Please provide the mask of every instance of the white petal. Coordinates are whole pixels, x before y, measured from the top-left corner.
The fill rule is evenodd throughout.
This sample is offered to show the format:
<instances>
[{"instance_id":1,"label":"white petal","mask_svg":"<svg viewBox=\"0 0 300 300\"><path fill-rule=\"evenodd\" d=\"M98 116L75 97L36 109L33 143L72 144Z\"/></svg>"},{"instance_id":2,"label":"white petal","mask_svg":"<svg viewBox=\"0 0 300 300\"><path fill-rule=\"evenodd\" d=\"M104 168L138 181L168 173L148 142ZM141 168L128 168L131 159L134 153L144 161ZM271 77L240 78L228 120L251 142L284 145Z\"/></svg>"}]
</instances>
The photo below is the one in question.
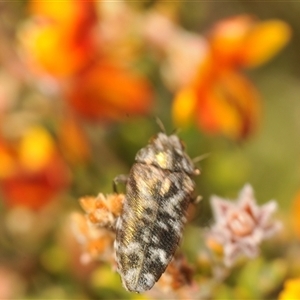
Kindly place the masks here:
<instances>
[{"instance_id":1,"label":"white petal","mask_svg":"<svg viewBox=\"0 0 300 300\"><path fill-rule=\"evenodd\" d=\"M214 217L217 223L219 220L223 220L225 219L227 214L229 209L230 209L233 207L233 203L230 202L223 199L223 198L216 196L212 196L210 200L211 205Z\"/></svg>"},{"instance_id":2,"label":"white petal","mask_svg":"<svg viewBox=\"0 0 300 300\"><path fill-rule=\"evenodd\" d=\"M260 226L264 226L268 223L271 216L277 209L278 206L276 201L272 200L262 206L261 205L260 211L260 215L258 221L260 225Z\"/></svg>"},{"instance_id":3,"label":"white petal","mask_svg":"<svg viewBox=\"0 0 300 300\"><path fill-rule=\"evenodd\" d=\"M241 248L243 253L248 257L253 258L257 257L259 253L259 249L256 244L252 244L249 243L245 244L241 244L240 247Z\"/></svg>"},{"instance_id":4,"label":"white petal","mask_svg":"<svg viewBox=\"0 0 300 300\"><path fill-rule=\"evenodd\" d=\"M264 229L264 239L270 238L271 237L281 230L282 228L282 223L279 221L275 221L277 222L272 222L274 223L270 226Z\"/></svg>"}]
</instances>

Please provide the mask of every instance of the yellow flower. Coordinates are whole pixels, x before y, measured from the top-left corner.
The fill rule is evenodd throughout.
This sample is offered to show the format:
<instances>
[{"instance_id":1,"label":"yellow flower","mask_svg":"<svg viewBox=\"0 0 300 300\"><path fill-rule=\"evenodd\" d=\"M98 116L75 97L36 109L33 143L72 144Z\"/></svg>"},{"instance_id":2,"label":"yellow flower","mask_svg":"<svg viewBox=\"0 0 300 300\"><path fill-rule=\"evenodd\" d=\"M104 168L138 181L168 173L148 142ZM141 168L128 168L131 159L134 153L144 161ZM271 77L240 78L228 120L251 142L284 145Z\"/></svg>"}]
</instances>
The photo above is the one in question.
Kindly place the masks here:
<instances>
[{"instance_id":1,"label":"yellow flower","mask_svg":"<svg viewBox=\"0 0 300 300\"><path fill-rule=\"evenodd\" d=\"M300 278L296 278L294 279L290 279L285 281L284 288L279 295L279 300L296 300L300 299Z\"/></svg>"},{"instance_id":2,"label":"yellow flower","mask_svg":"<svg viewBox=\"0 0 300 300\"><path fill-rule=\"evenodd\" d=\"M291 217L292 225L294 232L299 240L300 238L300 191L298 191L294 197L292 204L291 211Z\"/></svg>"},{"instance_id":3,"label":"yellow flower","mask_svg":"<svg viewBox=\"0 0 300 300\"><path fill-rule=\"evenodd\" d=\"M46 130L38 126L34 126L36 127L29 128L25 134L20 141L19 150L19 159L22 166L28 170L28 172L33 172L38 171L44 167L48 162L50 157L54 154L55 150L55 146L53 141L50 135Z\"/></svg>"}]
</instances>

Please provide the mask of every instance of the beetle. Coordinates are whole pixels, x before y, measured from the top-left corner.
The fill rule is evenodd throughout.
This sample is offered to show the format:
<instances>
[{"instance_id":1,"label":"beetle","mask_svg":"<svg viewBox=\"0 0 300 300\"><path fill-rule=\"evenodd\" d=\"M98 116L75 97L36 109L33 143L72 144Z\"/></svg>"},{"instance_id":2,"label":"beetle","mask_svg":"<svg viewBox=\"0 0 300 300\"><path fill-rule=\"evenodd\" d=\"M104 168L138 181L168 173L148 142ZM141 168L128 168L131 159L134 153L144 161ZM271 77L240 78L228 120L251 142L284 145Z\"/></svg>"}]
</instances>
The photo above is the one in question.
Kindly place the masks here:
<instances>
[{"instance_id":1,"label":"beetle","mask_svg":"<svg viewBox=\"0 0 300 300\"><path fill-rule=\"evenodd\" d=\"M114 182L126 181L126 192L122 212L116 224L116 237L114 245L117 266L117 270L121 277L123 286L129 291L140 293L151 289L164 272L174 255L182 236L183 229L186 222L186 215L189 204L195 200L194 194L195 184L193 177L200 174L199 170L195 168L194 163L186 153L182 142L176 134L167 135L163 132L159 132L146 146L138 151L128 177L121 175L116 178Z\"/></svg>"}]
</instances>

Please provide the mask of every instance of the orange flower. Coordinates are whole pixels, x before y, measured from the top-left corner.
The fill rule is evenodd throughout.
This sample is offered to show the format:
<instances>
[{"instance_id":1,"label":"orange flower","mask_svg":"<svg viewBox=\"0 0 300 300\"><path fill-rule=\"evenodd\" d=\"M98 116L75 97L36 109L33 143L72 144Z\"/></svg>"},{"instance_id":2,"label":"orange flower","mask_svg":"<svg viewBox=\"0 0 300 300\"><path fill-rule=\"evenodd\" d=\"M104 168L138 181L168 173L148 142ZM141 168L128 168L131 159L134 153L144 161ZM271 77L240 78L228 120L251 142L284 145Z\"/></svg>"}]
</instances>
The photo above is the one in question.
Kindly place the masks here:
<instances>
[{"instance_id":1,"label":"orange flower","mask_svg":"<svg viewBox=\"0 0 300 300\"><path fill-rule=\"evenodd\" d=\"M293 300L300 299L300 278L296 278L294 279L290 279L285 281L284 288L279 295L279 300Z\"/></svg>"},{"instance_id":2,"label":"orange flower","mask_svg":"<svg viewBox=\"0 0 300 300\"><path fill-rule=\"evenodd\" d=\"M289 40L291 35L289 26L284 22L277 20L272 20L261 22L256 21L250 16L244 15L224 20L216 24L210 33L206 53L198 66L198 71L191 83L180 90L176 95L173 107L173 114L176 123L181 126L187 124L192 118L196 118L199 127L209 133L221 133L235 139L244 138L254 131L258 123L260 112L260 105L258 93L250 81L238 72L242 68L256 67L271 59Z\"/></svg>"},{"instance_id":3,"label":"orange flower","mask_svg":"<svg viewBox=\"0 0 300 300\"><path fill-rule=\"evenodd\" d=\"M129 115L145 114L150 110L152 102L152 92L148 83L143 77L136 75L124 68L106 61L102 61L92 66L75 79L72 84L71 88L66 96L68 102L80 116L91 119L98 120L96 119L116 120L123 118Z\"/></svg>"},{"instance_id":4,"label":"orange flower","mask_svg":"<svg viewBox=\"0 0 300 300\"><path fill-rule=\"evenodd\" d=\"M41 72L46 72L53 76L58 77L68 76L78 71L88 64L95 55L96 49L95 45L96 43L93 33L97 20L96 9L94 1L72 0L64 1L31 1L30 6L30 10L37 18L32 20L32 24L25 29L20 35L30 60L34 68Z\"/></svg>"},{"instance_id":5,"label":"orange flower","mask_svg":"<svg viewBox=\"0 0 300 300\"><path fill-rule=\"evenodd\" d=\"M85 162L89 159L91 154L90 151L90 147L85 133L81 127L79 122L74 118L68 115L62 119L59 125L58 132L58 139L59 147L67 161L74 164L79 163Z\"/></svg>"},{"instance_id":6,"label":"orange flower","mask_svg":"<svg viewBox=\"0 0 300 300\"><path fill-rule=\"evenodd\" d=\"M40 208L50 201L54 196L66 186L69 180L69 173L56 148L54 142L48 132L41 127L32 127L27 129L22 137L15 143L10 143L4 140L0 141L0 183L5 201L8 206L17 206L21 205L34 209Z\"/></svg>"},{"instance_id":7,"label":"orange flower","mask_svg":"<svg viewBox=\"0 0 300 300\"><path fill-rule=\"evenodd\" d=\"M285 22L278 20L258 21L248 15L241 15L221 21L214 26L209 37L209 41L214 58L217 59L217 63L220 64L235 67L256 67L266 62L276 55L289 40L291 35L290 28Z\"/></svg>"}]
</instances>

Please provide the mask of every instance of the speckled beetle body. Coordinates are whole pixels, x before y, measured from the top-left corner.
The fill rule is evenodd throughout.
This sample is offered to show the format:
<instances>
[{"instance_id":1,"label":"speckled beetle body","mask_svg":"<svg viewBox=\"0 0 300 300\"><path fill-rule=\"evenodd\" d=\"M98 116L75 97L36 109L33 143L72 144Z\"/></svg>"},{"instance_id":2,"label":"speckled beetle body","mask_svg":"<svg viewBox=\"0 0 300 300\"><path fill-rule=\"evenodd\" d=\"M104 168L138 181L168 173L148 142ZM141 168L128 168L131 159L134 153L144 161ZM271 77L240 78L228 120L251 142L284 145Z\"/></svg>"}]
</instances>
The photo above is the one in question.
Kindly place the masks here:
<instances>
[{"instance_id":1,"label":"speckled beetle body","mask_svg":"<svg viewBox=\"0 0 300 300\"><path fill-rule=\"evenodd\" d=\"M140 150L136 156L136 161L131 170L126 183L126 196L122 213L117 223L115 247L118 272L121 276L123 285L127 290L135 292L143 292L152 288L155 283L163 273L174 255L181 238L184 225L186 221L186 214L189 204L193 199L195 184L192 177L199 174L192 161L187 155L179 138L174 134L169 136L160 132L148 145Z\"/></svg>"}]
</instances>

